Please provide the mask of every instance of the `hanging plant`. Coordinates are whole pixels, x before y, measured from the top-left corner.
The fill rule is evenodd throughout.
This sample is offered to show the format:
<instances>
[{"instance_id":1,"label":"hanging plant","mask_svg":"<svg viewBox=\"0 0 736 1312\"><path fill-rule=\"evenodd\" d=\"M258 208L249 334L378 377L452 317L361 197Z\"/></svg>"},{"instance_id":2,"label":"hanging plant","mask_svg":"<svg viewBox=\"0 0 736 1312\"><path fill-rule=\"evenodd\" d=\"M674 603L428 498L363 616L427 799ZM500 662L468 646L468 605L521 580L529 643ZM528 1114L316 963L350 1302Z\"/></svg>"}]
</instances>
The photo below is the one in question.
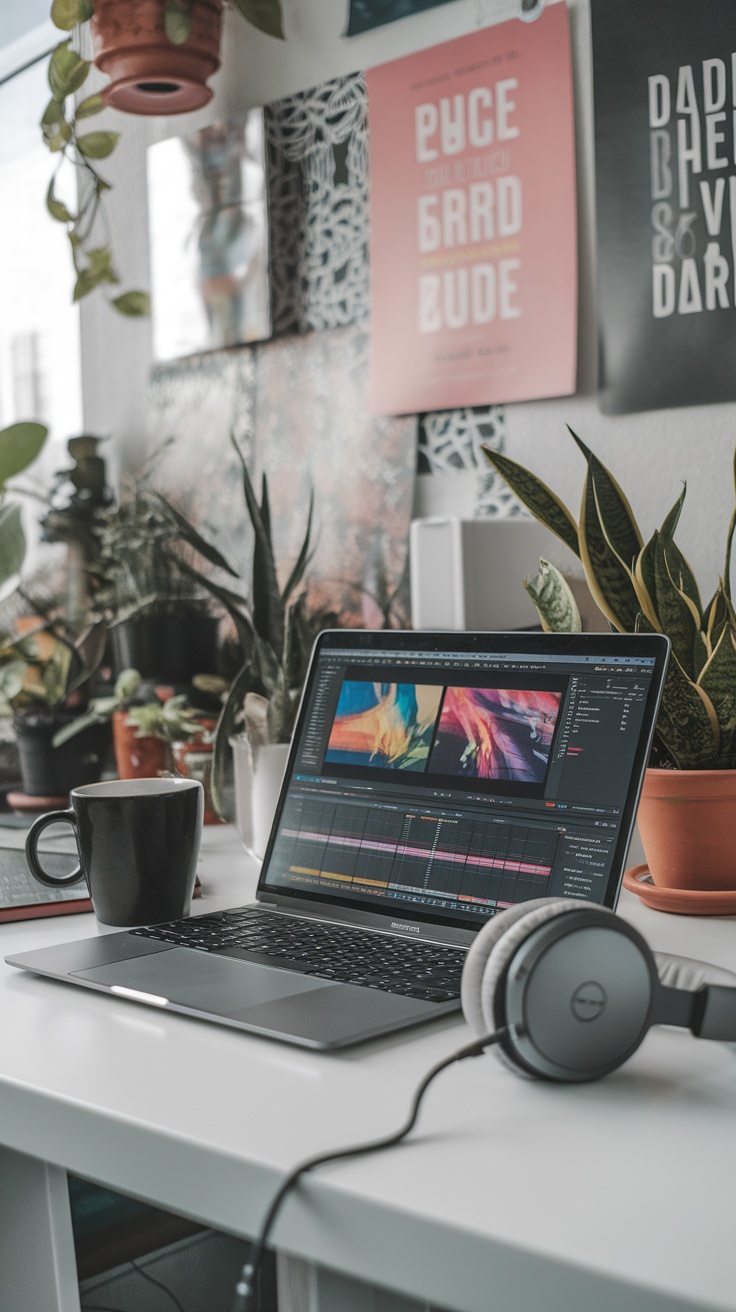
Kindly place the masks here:
<instances>
[{"instance_id":1,"label":"hanging plant","mask_svg":"<svg viewBox=\"0 0 736 1312\"><path fill-rule=\"evenodd\" d=\"M120 133L88 130L86 121L108 106L138 114L170 114L190 111L206 104L213 94L205 81L219 68L220 24L223 0L53 0L50 17L59 30L71 34L52 51L48 74L51 97L41 119L42 136L49 150L60 158L48 189L45 205L53 218L67 227L76 275L73 297L76 302L102 285L118 286L120 282L113 259L104 196L111 186L97 167L115 151ZM233 0L233 6L253 25L271 36L283 38L281 0ZM111 80L100 92L75 101L93 65L77 52L79 28L90 23L95 66ZM150 314L149 293L133 289L109 298L112 307L130 317ZM58 174L65 159L77 168L79 179L76 213L55 192Z\"/></svg>"}]
</instances>

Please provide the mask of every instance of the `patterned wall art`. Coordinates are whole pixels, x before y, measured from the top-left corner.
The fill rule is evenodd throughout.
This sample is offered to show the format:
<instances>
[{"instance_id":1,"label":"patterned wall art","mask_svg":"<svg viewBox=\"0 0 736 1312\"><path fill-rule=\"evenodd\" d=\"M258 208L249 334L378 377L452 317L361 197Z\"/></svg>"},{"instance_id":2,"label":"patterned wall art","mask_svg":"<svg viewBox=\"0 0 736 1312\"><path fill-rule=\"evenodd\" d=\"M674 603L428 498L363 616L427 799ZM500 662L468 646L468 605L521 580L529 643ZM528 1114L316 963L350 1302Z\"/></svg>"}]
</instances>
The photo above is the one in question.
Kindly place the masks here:
<instances>
[{"instance_id":1,"label":"patterned wall art","mask_svg":"<svg viewBox=\"0 0 736 1312\"><path fill-rule=\"evenodd\" d=\"M394 626L405 623L408 615L407 558L416 461L416 417L372 418L367 411L369 337L365 328L354 326L319 333L278 338L248 351L212 354L155 369L149 399L151 447L170 434L176 439L158 465L158 485L177 497L203 531L215 535L224 555L248 575L251 536L243 507L242 488L228 434L233 426L257 485L264 470L268 475L276 552L285 577L299 550L306 525L310 494L314 491L315 552L309 571L311 605L333 608L342 623L380 628L387 611Z\"/></svg>"},{"instance_id":2,"label":"patterned wall art","mask_svg":"<svg viewBox=\"0 0 736 1312\"><path fill-rule=\"evenodd\" d=\"M347 36L354 36L371 29L415 14L448 2L448 0L351 0Z\"/></svg>"},{"instance_id":3,"label":"patterned wall art","mask_svg":"<svg viewBox=\"0 0 736 1312\"><path fill-rule=\"evenodd\" d=\"M270 336L270 315L268 265L268 228L262 110L253 110L242 120L217 123L196 133L159 142L147 150L154 356L158 360L174 359L196 352L256 341Z\"/></svg>"},{"instance_id":4,"label":"patterned wall art","mask_svg":"<svg viewBox=\"0 0 736 1312\"><path fill-rule=\"evenodd\" d=\"M368 149L367 98L364 77L358 72L268 105L264 112L270 231L271 314L274 334L327 329L363 320L368 315Z\"/></svg>"},{"instance_id":5,"label":"patterned wall art","mask_svg":"<svg viewBox=\"0 0 736 1312\"><path fill-rule=\"evenodd\" d=\"M473 472L478 476L474 513L476 517L504 518L526 515L526 511L499 475L488 464L481 449L483 443L495 451L503 452L505 445L506 414L501 404L427 413L419 416L418 473L444 475Z\"/></svg>"}]
</instances>

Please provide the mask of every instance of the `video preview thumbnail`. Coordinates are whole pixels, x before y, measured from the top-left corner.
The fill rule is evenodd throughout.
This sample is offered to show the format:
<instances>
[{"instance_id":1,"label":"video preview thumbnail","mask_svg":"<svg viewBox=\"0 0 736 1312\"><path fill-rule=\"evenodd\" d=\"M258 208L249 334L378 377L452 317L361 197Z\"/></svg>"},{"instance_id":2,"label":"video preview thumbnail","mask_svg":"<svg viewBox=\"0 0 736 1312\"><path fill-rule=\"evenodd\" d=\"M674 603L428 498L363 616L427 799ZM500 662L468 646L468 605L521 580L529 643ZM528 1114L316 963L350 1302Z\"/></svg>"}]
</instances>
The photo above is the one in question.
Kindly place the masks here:
<instances>
[{"instance_id":1,"label":"video preview thumbnail","mask_svg":"<svg viewBox=\"0 0 736 1312\"><path fill-rule=\"evenodd\" d=\"M325 757L326 763L404 770L464 778L539 783L544 781L562 693L527 689L448 687L429 685L343 680Z\"/></svg>"}]
</instances>

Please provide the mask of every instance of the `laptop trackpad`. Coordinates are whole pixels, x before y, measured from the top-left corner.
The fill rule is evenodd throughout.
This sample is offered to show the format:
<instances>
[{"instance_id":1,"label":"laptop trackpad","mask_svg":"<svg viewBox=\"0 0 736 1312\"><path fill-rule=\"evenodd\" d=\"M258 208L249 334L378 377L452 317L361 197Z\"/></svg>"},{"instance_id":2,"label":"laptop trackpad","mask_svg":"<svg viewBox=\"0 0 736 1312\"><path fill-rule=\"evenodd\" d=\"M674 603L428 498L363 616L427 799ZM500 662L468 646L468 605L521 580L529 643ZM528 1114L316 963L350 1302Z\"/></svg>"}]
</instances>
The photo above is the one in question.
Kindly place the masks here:
<instances>
[{"instance_id":1,"label":"laptop trackpad","mask_svg":"<svg viewBox=\"0 0 736 1312\"><path fill-rule=\"evenodd\" d=\"M165 998L174 1003L197 1010L222 1014L271 1002L293 995L324 988L327 981L244 961L176 947L152 956L117 962L71 973L77 978L111 987L115 985Z\"/></svg>"}]
</instances>

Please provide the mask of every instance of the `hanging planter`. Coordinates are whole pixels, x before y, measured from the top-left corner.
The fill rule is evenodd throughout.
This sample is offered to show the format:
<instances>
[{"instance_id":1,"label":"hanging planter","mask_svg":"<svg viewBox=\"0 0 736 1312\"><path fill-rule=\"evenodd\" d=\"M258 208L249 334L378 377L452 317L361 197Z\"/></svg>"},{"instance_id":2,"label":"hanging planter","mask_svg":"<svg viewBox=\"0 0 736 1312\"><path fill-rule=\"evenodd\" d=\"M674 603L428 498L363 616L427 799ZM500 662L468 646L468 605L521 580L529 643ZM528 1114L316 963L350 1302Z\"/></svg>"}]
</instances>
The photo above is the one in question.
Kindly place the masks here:
<instances>
[{"instance_id":1,"label":"hanging planter","mask_svg":"<svg viewBox=\"0 0 736 1312\"><path fill-rule=\"evenodd\" d=\"M180 4L175 0L95 0L91 25L95 66L111 80L100 92L105 105L138 115L168 115L192 111L208 103L213 94L206 82L220 66L220 35L223 0L191 0Z\"/></svg>"}]
</instances>

